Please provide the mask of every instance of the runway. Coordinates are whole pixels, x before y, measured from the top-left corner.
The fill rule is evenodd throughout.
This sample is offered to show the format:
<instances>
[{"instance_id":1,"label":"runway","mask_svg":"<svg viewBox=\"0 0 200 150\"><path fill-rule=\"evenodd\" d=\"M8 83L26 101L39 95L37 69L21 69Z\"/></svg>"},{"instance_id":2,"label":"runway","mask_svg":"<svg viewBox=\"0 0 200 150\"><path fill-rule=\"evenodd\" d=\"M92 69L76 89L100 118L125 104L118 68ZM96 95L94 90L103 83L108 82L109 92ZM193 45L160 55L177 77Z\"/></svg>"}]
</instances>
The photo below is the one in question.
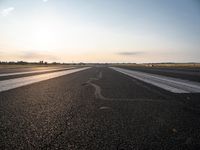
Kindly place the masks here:
<instances>
[{"instance_id":1,"label":"runway","mask_svg":"<svg viewBox=\"0 0 200 150\"><path fill-rule=\"evenodd\" d=\"M134 78L138 79L142 81L156 86L171 92L176 93L200 93L200 83L198 82L194 82L186 80L177 79L177 78L168 77L160 75L153 74L141 72L142 71L136 71L125 69L114 67L110 67L113 69L117 71L125 74Z\"/></svg>"},{"instance_id":2,"label":"runway","mask_svg":"<svg viewBox=\"0 0 200 150\"><path fill-rule=\"evenodd\" d=\"M53 71L60 71L66 69L72 69L75 67L69 67L67 68L56 68L41 70L30 71L20 72L8 73L4 73L0 74L0 77L10 76L19 75L27 74L40 73L48 72Z\"/></svg>"},{"instance_id":3,"label":"runway","mask_svg":"<svg viewBox=\"0 0 200 150\"><path fill-rule=\"evenodd\" d=\"M200 93L181 92L177 93L162 88L128 75L103 66L104 67L78 68L34 75L30 74L25 77L21 76L16 78L2 80L0 88L10 84L9 80L15 81L15 84L24 83L34 80L38 82L16 87L0 92L0 149L82 149L106 149L112 150L121 149L141 149L139 150L152 149L157 150L164 149L168 150L183 149L198 149L200 141L199 132L200 134ZM140 73L136 76L144 75Z\"/></svg>"},{"instance_id":4,"label":"runway","mask_svg":"<svg viewBox=\"0 0 200 150\"><path fill-rule=\"evenodd\" d=\"M0 92L16 88L27 85L42 81L47 80L69 74L80 71L87 69L90 69L88 67L76 69L69 68L69 70L63 71L58 71L58 69L55 70L59 72L48 73L40 75L36 75L32 76L24 77L13 79L6 80L2 81L0 81ZM25 74L29 74L29 72L27 73L22 73ZM18 73L13 73L16 74Z\"/></svg>"}]
</instances>

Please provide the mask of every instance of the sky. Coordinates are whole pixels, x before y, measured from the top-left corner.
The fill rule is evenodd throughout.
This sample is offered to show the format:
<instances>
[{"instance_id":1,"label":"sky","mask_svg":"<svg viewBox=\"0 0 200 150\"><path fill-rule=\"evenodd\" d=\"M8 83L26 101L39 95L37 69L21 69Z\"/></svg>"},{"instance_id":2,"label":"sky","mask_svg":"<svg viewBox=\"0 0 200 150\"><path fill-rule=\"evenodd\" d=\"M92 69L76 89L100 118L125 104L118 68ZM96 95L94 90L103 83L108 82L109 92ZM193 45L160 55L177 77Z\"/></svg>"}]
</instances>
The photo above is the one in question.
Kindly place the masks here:
<instances>
[{"instance_id":1,"label":"sky","mask_svg":"<svg viewBox=\"0 0 200 150\"><path fill-rule=\"evenodd\" d=\"M33 0L0 0L0 61L39 61L41 60L51 62L96 62L100 63L107 62L139 63L156 62L200 62L200 0Z\"/></svg>"}]
</instances>

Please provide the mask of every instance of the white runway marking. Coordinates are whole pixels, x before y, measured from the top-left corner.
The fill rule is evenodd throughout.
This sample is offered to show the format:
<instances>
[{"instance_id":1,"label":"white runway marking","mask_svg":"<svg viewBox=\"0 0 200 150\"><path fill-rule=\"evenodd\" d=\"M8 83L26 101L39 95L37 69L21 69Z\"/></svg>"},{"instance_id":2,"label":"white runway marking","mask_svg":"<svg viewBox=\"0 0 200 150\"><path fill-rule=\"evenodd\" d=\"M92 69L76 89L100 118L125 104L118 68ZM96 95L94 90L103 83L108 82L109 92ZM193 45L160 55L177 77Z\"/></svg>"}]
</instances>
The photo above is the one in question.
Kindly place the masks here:
<instances>
[{"instance_id":1,"label":"white runway marking","mask_svg":"<svg viewBox=\"0 0 200 150\"><path fill-rule=\"evenodd\" d=\"M56 71L68 69L72 69L75 67L71 67L67 68L56 68L52 69L40 70L31 71L21 72L10 73L6 73L0 74L0 77L8 76L17 75L27 74L36 73L41 73L51 71Z\"/></svg>"},{"instance_id":2,"label":"white runway marking","mask_svg":"<svg viewBox=\"0 0 200 150\"><path fill-rule=\"evenodd\" d=\"M142 81L153 85L171 92L176 93L200 93L200 83L198 82L196 82L185 80L169 77L153 74L141 72L140 71L136 71L125 69L114 67L109 67L112 69L127 75Z\"/></svg>"},{"instance_id":3,"label":"white runway marking","mask_svg":"<svg viewBox=\"0 0 200 150\"><path fill-rule=\"evenodd\" d=\"M0 81L0 92L5 91L16 88L27 85L38 82L54 78L62 76L73 73L84 70L91 68L89 67L83 67L85 68L81 68L69 70L62 71L50 73L46 73L44 74L31 76L19 78L12 79Z\"/></svg>"}]
</instances>

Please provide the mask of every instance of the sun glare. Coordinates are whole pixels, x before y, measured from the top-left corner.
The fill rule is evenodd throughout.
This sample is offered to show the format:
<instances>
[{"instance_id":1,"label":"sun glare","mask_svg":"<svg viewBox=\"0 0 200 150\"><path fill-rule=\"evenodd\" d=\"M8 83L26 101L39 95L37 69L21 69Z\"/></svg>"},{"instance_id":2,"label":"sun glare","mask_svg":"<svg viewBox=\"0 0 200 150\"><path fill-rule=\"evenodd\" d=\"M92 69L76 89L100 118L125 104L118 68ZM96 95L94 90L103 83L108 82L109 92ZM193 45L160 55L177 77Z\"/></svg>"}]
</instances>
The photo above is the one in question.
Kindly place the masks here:
<instances>
[{"instance_id":1,"label":"sun glare","mask_svg":"<svg viewBox=\"0 0 200 150\"><path fill-rule=\"evenodd\" d=\"M28 41L30 48L36 50L41 51L49 51L57 48L62 45L62 44L64 37L63 30L64 26L62 22L59 20L53 17L40 17L42 18L37 18L28 23L28 25L26 29L25 30L27 31L25 31L28 36L28 39L25 40Z\"/></svg>"}]
</instances>

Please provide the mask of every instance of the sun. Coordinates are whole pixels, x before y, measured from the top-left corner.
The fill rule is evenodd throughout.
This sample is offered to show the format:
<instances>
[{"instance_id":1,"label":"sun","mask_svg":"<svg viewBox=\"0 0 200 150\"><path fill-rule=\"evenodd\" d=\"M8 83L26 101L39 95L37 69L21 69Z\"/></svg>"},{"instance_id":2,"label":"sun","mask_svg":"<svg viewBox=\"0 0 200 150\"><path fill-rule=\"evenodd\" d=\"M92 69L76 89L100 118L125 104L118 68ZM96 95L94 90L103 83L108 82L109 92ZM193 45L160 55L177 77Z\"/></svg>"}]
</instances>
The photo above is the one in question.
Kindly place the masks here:
<instances>
[{"instance_id":1,"label":"sun","mask_svg":"<svg viewBox=\"0 0 200 150\"><path fill-rule=\"evenodd\" d=\"M32 30L31 38L34 44L37 48L37 49L41 49L45 50L50 49L55 46L55 45L57 41L57 39L59 35L59 27L54 24L53 22L48 21L45 21L41 22L37 22L34 24L33 25L31 30Z\"/></svg>"},{"instance_id":2,"label":"sun","mask_svg":"<svg viewBox=\"0 0 200 150\"><path fill-rule=\"evenodd\" d=\"M35 19L28 23L28 26L26 30L27 37L26 41L28 41L28 44L30 48L35 50L42 51L49 51L54 50L62 46L65 38L63 37L65 36L63 31L64 29L64 25L62 21L63 20L58 20L57 18L53 17L39 17Z\"/></svg>"}]
</instances>

